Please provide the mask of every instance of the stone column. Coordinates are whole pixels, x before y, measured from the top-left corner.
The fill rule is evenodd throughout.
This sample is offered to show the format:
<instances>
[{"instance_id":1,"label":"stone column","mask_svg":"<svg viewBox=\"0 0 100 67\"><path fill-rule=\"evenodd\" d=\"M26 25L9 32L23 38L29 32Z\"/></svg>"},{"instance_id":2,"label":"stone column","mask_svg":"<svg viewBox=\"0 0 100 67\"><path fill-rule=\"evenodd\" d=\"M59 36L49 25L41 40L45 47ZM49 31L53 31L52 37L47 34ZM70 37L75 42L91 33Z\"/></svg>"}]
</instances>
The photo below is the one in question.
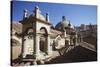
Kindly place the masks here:
<instances>
[{"instance_id":1,"label":"stone column","mask_svg":"<svg viewBox=\"0 0 100 67\"><path fill-rule=\"evenodd\" d=\"M68 40L68 47L70 44L70 40Z\"/></svg>"},{"instance_id":2,"label":"stone column","mask_svg":"<svg viewBox=\"0 0 100 67\"><path fill-rule=\"evenodd\" d=\"M83 38L81 34L81 42L83 42Z\"/></svg>"},{"instance_id":3,"label":"stone column","mask_svg":"<svg viewBox=\"0 0 100 67\"><path fill-rule=\"evenodd\" d=\"M22 58L25 58L26 57L25 50L25 40L23 36L22 41Z\"/></svg>"},{"instance_id":4,"label":"stone column","mask_svg":"<svg viewBox=\"0 0 100 67\"><path fill-rule=\"evenodd\" d=\"M50 44L50 36L48 34L47 41L47 51L48 55L51 55L52 51Z\"/></svg>"},{"instance_id":5,"label":"stone column","mask_svg":"<svg viewBox=\"0 0 100 67\"><path fill-rule=\"evenodd\" d=\"M39 50L40 43L39 45L40 39L38 34L36 34L35 38L34 51L36 60L39 56L40 48Z\"/></svg>"},{"instance_id":6,"label":"stone column","mask_svg":"<svg viewBox=\"0 0 100 67\"><path fill-rule=\"evenodd\" d=\"M70 47L70 34L69 36L68 39L69 37L68 44Z\"/></svg>"},{"instance_id":7,"label":"stone column","mask_svg":"<svg viewBox=\"0 0 100 67\"><path fill-rule=\"evenodd\" d=\"M78 39L79 43L81 42L81 38L80 35Z\"/></svg>"},{"instance_id":8,"label":"stone column","mask_svg":"<svg viewBox=\"0 0 100 67\"><path fill-rule=\"evenodd\" d=\"M78 45L77 40L77 35L75 35L75 46Z\"/></svg>"},{"instance_id":9,"label":"stone column","mask_svg":"<svg viewBox=\"0 0 100 67\"><path fill-rule=\"evenodd\" d=\"M73 38L74 37L70 36L70 46L73 45Z\"/></svg>"}]
</instances>

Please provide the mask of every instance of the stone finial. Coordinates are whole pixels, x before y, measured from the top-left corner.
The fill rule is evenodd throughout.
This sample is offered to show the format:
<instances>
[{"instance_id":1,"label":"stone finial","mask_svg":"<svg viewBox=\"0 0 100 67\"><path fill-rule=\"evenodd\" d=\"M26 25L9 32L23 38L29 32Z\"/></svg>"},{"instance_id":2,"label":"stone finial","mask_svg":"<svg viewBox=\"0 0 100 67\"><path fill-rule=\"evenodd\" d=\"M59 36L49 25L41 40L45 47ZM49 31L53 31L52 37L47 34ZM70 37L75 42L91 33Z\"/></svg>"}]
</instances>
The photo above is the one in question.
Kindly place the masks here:
<instances>
[{"instance_id":1,"label":"stone finial","mask_svg":"<svg viewBox=\"0 0 100 67\"><path fill-rule=\"evenodd\" d=\"M24 13L23 18L28 18L28 10L26 9L24 9Z\"/></svg>"},{"instance_id":2,"label":"stone finial","mask_svg":"<svg viewBox=\"0 0 100 67\"><path fill-rule=\"evenodd\" d=\"M64 16L62 16L62 21L65 21L66 19L66 17Z\"/></svg>"},{"instance_id":3,"label":"stone finial","mask_svg":"<svg viewBox=\"0 0 100 67\"><path fill-rule=\"evenodd\" d=\"M37 6L35 6L35 9L39 9L39 7Z\"/></svg>"},{"instance_id":4,"label":"stone finial","mask_svg":"<svg viewBox=\"0 0 100 67\"><path fill-rule=\"evenodd\" d=\"M46 21L49 22L49 13L47 11L46 16Z\"/></svg>"},{"instance_id":5,"label":"stone finial","mask_svg":"<svg viewBox=\"0 0 100 67\"><path fill-rule=\"evenodd\" d=\"M40 11L38 6L35 6L35 8L33 12L35 13L35 17L38 18L40 13L42 12Z\"/></svg>"},{"instance_id":6,"label":"stone finial","mask_svg":"<svg viewBox=\"0 0 100 67\"><path fill-rule=\"evenodd\" d=\"M39 11L39 7L37 6L35 6L33 12L36 13L37 11L38 9Z\"/></svg>"}]
</instances>

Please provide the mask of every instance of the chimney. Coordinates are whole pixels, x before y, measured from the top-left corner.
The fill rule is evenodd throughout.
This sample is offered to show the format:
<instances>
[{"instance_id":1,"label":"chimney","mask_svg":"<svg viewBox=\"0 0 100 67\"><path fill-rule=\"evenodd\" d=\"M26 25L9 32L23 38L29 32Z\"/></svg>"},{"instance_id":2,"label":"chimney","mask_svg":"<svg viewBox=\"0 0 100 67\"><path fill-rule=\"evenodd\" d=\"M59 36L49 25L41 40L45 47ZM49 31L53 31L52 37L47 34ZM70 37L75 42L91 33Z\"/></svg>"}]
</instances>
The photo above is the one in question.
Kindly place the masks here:
<instances>
[{"instance_id":1,"label":"chimney","mask_svg":"<svg viewBox=\"0 0 100 67\"><path fill-rule=\"evenodd\" d=\"M46 21L49 22L49 15L50 14L46 13Z\"/></svg>"},{"instance_id":2,"label":"chimney","mask_svg":"<svg viewBox=\"0 0 100 67\"><path fill-rule=\"evenodd\" d=\"M24 9L24 12L23 19L28 18L28 10L26 9Z\"/></svg>"}]
</instances>

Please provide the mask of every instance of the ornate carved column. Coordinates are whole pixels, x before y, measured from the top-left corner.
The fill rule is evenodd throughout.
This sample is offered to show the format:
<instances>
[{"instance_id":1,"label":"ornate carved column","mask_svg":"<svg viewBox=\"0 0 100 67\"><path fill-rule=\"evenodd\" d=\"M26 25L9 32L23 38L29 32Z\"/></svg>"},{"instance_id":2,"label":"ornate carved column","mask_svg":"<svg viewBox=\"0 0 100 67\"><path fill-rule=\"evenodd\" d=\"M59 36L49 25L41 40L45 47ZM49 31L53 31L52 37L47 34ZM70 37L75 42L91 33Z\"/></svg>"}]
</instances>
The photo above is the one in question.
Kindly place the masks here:
<instances>
[{"instance_id":1,"label":"ornate carved column","mask_svg":"<svg viewBox=\"0 0 100 67\"><path fill-rule=\"evenodd\" d=\"M36 34L35 38L34 51L36 60L39 56L40 49L39 48L40 44L39 43L40 41L39 34Z\"/></svg>"},{"instance_id":2,"label":"ornate carved column","mask_svg":"<svg viewBox=\"0 0 100 67\"><path fill-rule=\"evenodd\" d=\"M75 45L78 45L77 40L77 33L75 36Z\"/></svg>"},{"instance_id":3,"label":"ornate carved column","mask_svg":"<svg viewBox=\"0 0 100 67\"><path fill-rule=\"evenodd\" d=\"M25 50L25 40L23 36L22 41L22 58L25 58L26 57Z\"/></svg>"},{"instance_id":4,"label":"ornate carved column","mask_svg":"<svg viewBox=\"0 0 100 67\"><path fill-rule=\"evenodd\" d=\"M52 51L50 44L50 36L48 34L47 41L47 51L48 55L51 55Z\"/></svg>"}]
</instances>

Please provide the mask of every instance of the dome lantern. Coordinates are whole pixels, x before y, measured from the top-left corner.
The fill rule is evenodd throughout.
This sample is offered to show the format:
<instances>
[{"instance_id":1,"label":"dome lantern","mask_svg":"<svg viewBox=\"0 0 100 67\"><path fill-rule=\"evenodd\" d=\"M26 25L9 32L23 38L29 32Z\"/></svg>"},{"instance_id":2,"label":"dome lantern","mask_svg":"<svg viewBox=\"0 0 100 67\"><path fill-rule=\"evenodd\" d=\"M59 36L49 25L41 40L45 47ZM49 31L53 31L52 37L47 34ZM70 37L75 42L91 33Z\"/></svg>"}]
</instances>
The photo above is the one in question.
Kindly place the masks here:
<instances>
[{"instance_id":1,"label":"dome lantern","mask_svg":"<svg viewBox=\"0 0 100 67\"><path fill-rule=\"evenodd\" d=\"M62 16L62 21L66 21L66 17L64 16Z\"/></svg>"}]
</instances>

